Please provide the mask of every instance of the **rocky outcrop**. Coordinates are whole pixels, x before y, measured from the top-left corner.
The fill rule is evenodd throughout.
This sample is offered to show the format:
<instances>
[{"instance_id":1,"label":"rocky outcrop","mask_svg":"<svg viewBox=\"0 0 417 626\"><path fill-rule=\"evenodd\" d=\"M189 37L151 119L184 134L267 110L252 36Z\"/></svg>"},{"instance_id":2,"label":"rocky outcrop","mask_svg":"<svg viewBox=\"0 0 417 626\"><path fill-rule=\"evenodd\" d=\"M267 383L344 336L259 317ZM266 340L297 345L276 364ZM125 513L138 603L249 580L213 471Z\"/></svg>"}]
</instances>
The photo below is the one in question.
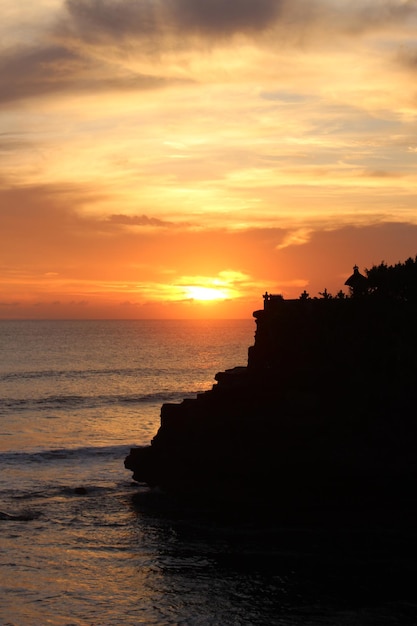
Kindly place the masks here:
<instances>
[{"instance_id":1,"label":"rocky outcrop","mask_svg":"<svg viewBox=\"0 0 417 626\"><path fill-rule=\"evenodd\" d=\"M163 404L161 411L161 425L150 446L132 449L124 462L135 480L177 496L193 497L217 503L283 509L411 505L417 480L417 392L416 388L417 360L416 310L404 303L383 302L377 298L287 301L267 295L263 309L254 313L257 325L254 346L249 348L247 367L240 367L218 373L213 389L177 404Z\"/></svg>"}]
</instances>

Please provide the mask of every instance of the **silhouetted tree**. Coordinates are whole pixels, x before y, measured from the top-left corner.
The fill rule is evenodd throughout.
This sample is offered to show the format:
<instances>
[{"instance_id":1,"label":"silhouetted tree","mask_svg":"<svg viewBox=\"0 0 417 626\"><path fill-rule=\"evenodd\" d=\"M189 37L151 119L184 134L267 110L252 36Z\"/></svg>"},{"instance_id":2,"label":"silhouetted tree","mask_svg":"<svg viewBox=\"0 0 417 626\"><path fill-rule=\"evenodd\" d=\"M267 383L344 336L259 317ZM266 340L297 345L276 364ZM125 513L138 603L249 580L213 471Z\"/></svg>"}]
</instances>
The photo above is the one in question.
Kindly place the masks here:
<instances>
[{"instance_id":1,"label":"silhouetted tree","mask_svg":"<svg viewBox=\"0 0 417 626\"><path fill-rule=\"evenodd\" d=\"M324 299L328 300L333 298L333 297L327 290L327 288L325 288L323 292L319 292L319 295Z\"/></svg>"},{"instance_id":2,"label":"silhouetted tree","mask_svg":"<svg viewBox=\"0 0 417 626\"><path fill-rule=\"evenodd\" d=\"M300 300L305 300L310 299L310 297L309 293L305 290L304 290L299 297Z\"/></svg>"},{"instance_id":3,"label":"silhouetted tree","mask_svg":"<svg viewBox=\"0 0 417 626\"><path fill-rule=\"evenodd\" d=\"M383 261L380 265L365 270L367 275L369 292L372 295L406 301L417 301L417 255L415 259L409 258L403 263L399 263L389 266Z\"/></svg>"}]
</instances>

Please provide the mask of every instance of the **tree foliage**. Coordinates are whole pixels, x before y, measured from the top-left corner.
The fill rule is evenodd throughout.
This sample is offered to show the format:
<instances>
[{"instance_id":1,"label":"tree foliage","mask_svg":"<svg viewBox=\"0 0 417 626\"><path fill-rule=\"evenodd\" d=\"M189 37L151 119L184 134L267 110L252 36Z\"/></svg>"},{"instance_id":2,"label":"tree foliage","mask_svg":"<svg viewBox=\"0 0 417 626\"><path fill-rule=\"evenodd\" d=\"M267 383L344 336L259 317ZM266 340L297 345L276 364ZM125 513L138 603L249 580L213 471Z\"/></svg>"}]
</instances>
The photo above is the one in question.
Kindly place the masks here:
<instances>
[{"instance_id":1,"label":"tree foliage","mask_svg":"<svg viewBox=\"0 0 417 626\"><path fill-rule=\"evenodd\" d=\"M365 270L368 281L368 294L377 296L405 301L412 301L417 302L417 255L415 259L409 258L403 263L388 266L385 262Z\"/></svg>"}]
</instances>

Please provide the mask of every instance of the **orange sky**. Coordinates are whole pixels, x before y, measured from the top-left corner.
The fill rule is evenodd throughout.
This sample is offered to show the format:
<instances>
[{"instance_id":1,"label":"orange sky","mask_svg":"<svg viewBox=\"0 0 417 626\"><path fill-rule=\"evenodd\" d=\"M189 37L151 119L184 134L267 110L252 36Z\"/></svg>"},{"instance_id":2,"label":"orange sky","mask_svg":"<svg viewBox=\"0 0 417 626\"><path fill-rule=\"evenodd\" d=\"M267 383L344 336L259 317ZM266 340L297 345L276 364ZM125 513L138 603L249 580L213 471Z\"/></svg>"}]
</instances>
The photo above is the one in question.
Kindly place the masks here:
<instances>
[{"instance_id":1,"label":"orange sky","mask_svg":"<svg viewBox=\"0 0 417 626\"><path fill-rule=\"evenodd\" d=\"M324 289L337 293L356 262L362 270L379 262L395 263L417 254L417 37L417 1L409 0L205 0L39 0L35 3L3 0L0 30L0 318L60 318L247 317L262 304L263 291L297 297L305 289L313 296Z\"/></svg>"}]
</instances>

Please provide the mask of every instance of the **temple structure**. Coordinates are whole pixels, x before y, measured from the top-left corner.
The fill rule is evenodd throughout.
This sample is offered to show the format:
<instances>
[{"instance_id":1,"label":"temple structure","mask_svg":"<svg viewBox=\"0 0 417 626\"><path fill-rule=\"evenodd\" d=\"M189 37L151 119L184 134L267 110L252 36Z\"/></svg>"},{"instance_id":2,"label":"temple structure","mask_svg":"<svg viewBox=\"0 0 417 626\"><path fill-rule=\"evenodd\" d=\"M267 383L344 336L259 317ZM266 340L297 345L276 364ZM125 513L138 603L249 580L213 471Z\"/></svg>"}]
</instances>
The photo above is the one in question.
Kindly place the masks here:
<instances>
[{"instance_id":1,"label":"temple structure","mask_svg":"<svg viewBox=\"0 0 417 626\"><path fill-rule=\"evenodd\" d=\"M353 274L345 281L345 285L349 287L353 297L364 296L368 289L368 280L365 276L360 273L357 265L355 265L353 269Z\"/></svg>"}]
</instances>

